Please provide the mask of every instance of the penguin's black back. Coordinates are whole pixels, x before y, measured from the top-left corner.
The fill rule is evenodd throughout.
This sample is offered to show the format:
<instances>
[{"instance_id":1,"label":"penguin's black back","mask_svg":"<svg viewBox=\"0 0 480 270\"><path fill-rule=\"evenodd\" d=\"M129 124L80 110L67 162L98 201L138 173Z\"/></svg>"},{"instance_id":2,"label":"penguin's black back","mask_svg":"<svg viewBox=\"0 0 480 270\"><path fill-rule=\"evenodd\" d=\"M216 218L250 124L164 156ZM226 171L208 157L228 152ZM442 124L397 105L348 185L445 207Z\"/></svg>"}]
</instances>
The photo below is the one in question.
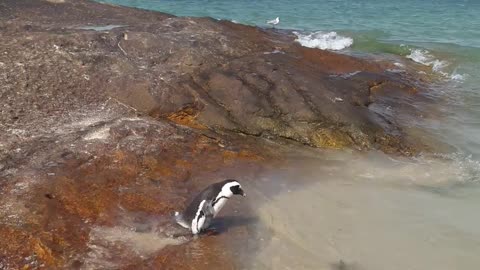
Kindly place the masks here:
<instances>
[{"instance_id":1,"label":"penguin's black back","mask_svg":"<svg viewBox=\"0 0 480 270\"><path fill-rule=\"evenodd\" d=\"M192 221L196 214L199 206L202 201L205 200L208 202L212 203L220 192L221 192L222 188L226 183L231 182L236 180L227 179L221 182L216 183L212 184L207 187L194 197L194 198L189 204L183 213L183 219L189 223Z\"/></svg>"}]
</instances>

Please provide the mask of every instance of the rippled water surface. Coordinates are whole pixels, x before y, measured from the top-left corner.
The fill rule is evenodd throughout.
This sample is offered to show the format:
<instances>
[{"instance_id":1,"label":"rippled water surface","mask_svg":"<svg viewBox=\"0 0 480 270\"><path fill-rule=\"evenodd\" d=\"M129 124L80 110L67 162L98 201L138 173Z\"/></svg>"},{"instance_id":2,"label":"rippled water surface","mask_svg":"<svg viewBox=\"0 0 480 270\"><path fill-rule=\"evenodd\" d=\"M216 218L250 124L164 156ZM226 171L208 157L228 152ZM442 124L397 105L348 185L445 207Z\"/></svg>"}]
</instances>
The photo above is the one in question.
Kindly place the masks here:
<instances>
[{"instance_id":1,"label":"rippled water surface","mask_svg":"<svg viewBox=\"0 0 480 270\"><path fill-rule=\"evenodd\" d=\"M254 255L246 269L399 269L435 269L439 270L462 269L473 269L480 265L480 259L477 255L480 250L480 217L474 214L480 202L480 186L473 182L464 182L460 178L478 175L478 164L460 166L457 160L441 160L428 158L420 162L400 159L390 159L379 153L355 156L337 153L324 158L297 157L289 165L272 172L266 172L255 181L249 182L249 191L253 197L250 202L257 206L255 213L259 218L259 224L250 225L260 232L256 237L261 244L260 251ZM244 254L249 254L248 250L244 250Z\"/></svg>"}]
</instances>

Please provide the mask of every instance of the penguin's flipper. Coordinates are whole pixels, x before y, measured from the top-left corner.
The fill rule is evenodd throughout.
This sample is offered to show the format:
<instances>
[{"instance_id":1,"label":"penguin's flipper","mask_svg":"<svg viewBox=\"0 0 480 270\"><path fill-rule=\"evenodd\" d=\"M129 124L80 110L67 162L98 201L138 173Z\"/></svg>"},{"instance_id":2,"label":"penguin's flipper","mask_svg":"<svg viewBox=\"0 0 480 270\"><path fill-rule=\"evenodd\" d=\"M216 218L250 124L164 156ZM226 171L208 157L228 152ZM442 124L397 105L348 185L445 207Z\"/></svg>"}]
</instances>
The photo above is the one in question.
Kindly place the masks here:
<instances>
[{"instance_id":1,"label":"penguin's flipper","mask_svg":"<svg viewBox=\"0 0 480 270\"><path fill-rule=\"evenodd\" d=\"M210 219L212 219L215 213L214 206L213 208L214 200L211 200L204 204L202 209L205 215Z\"/></svg>"},{"instance_id":2,"label":"penguin's flipper","mask_svg":"<svg viewBox=\"0 0 480 270\"><path fill-rule=\"evenodd\" d=\"M196 229L196 233L199 233L203 231L204 229L206 219L205 212L202 210L201 210L198 216L197 220Z\"/></svg>"},{"instance_id":3,"label":"penguin's flipper","mask_svg":"<svg viewBox=\"0 0 480 270\"><path fill-rule=\"evenodd\" d=\"M185 220L184 221L183 215L178 212L175 212L175 217L174 215L176 223L183 227L187 229L190 229L190 227Z\"/></svg>"},{"instance_id":4,"label":"penguin's flipper","mask_svg":"<svg viewBox=\"0 0 480 270\"><path fill-rule=\"evenodd\" d=\"M214 216L213 200L209 200L211 201L206 201L203 205L201 213L201 220L199 220L199 221L200 227L199 225L200 230L198 231L204 231L208 229L211 223Z\"/></svg>"}]
</instances>

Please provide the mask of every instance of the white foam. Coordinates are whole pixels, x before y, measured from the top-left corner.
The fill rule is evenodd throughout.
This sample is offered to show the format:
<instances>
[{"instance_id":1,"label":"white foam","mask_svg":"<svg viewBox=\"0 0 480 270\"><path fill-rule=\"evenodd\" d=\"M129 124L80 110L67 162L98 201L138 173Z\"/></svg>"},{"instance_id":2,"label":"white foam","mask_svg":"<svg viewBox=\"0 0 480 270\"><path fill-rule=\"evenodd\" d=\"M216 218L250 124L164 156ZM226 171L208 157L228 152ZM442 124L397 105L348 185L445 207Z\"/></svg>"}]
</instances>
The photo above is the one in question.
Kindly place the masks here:
<instances>
[{"instance_id":1,"label":"white foam","mask_svg":"<svg viewBox=\"0 0 480 270\"><path fill-rule=\"evenodd\" d=\"M455 178L462 182L480 182L480 161L473 158L472 156L456 152L458 153L442 154L435 154L432 156L439 158L445 162L450 168L447 167L446 172L447 171L455 176ZM430 159L428 156L421 156L420 159L424 162Z\"/></svg>"},{"instance_id":2,"label":"white foam","mask_svg":"<svg viewBox=\"0 0 480 270\"><path fill-rule=\"evenodd\" d=\"M306 34L298 32L293 33L298 37L295 41L299 42L302 46L312 48L316 48L324 50L341 50L350 47L353 43L353 39L349 37L342 36L335 32L328 32L318 31L312 33Z\"/></svg>"},{"instance_id":3,"label":"white foam","mask_svg":"<svg viewBox=\"0 0 480 270\"><path fill-rule=\"evenodd\" d=\"M417 49L413 49L409 52L411 53L405 57L409 58L415 62L426 65L428 65L429 61L430 61L430 57L427 57L427 52L423 50Z\"/></svg>"},{"instance_id":4,"label":"white foam","mask_svg":"<svg viewBox=\"0 0 480 270\"><path fill-rule=\"evenodd\" d=\"M458 81L460 82L464 81L465 77L465 75L464 74L460 74L454 73L450 75L450 79L454 81Z\"/></svg>"},{"instance_id":5,"label":"white foam","mask_svg":"<svg viewBox=\"0 0 480 270\"><path fill-rule=\"evenodd\" d=\"M274 50L270 52L264 52L265 55L270 54L284 54L286 53L277 49Z\"/></svg>"},{"instance_id":6,"label":"white foam","mask_svg":"<svg viewBox=\"0 0 480 270\"><path fill-rule=\"evenodd\" d=\"M432 53L427 50L423 49L411 49L411 53L405 57L407 57L417 63L427 66L431 67L432 71L443 76L447 80L455 81L460 82L464 81L466 75L460 74L454 72L451 74L445 70L450 64L450 63L444 60L437 59Z\"/></svg>"},{"instance_id":7,"label":"white foam","mask_svg":"<svg viewBox=\"0 0 480 270\"><path fill-rule=\"evenodd\" d=\"M401 73L405 72L405 65L402 63L398 62L394 62L393 65L398 68L393 68L387 69L388 72L397 73Z\"/></svg>"},{"instance_id":8,"label":"white foam","mask_svg":"<svg viewBox=\"0 0 480 270\"><path fill-rule=\"evenodd\" d=\"M442 70L450 64L446 61L440 60L435 58L428 50L420 49L411 49L411 53L405 57L407 57L415 62L432 68L432 71L440 73L445 76L447 74Z\"/></svg>"},{"instance_id":9,"label":"white foam","mask_svg":"<svg viewBox=\"0 0 480 270\"><path fill-rule=\"evenodd\" d=\"M340 75L341 77L346 79L354 76L362 72L360 71L355 71L353 72L347 73Z\"/></svg>"}]
</instances>

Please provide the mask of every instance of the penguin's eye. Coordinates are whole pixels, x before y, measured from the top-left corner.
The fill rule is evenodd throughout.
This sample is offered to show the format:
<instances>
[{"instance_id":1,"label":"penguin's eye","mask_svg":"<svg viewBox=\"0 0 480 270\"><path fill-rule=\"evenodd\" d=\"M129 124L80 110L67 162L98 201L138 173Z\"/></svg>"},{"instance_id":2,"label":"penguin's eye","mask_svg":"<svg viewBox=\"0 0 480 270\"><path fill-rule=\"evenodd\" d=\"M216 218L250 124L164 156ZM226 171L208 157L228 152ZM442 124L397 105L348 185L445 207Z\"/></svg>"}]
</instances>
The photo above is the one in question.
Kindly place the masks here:
<instances>
[{"instance_id":1,"label":"penguin's eye","mask_svg":"<svg viewBox=\"0 0 480 270\"><path fill-rule=\"evenodd\" d=\"M234 185L236 186L233 186L230 188L232 193L235 194L239 194L240 192L240 186L238 185Z\"/></svg>"}]
</instances>

